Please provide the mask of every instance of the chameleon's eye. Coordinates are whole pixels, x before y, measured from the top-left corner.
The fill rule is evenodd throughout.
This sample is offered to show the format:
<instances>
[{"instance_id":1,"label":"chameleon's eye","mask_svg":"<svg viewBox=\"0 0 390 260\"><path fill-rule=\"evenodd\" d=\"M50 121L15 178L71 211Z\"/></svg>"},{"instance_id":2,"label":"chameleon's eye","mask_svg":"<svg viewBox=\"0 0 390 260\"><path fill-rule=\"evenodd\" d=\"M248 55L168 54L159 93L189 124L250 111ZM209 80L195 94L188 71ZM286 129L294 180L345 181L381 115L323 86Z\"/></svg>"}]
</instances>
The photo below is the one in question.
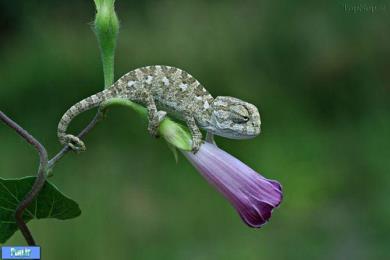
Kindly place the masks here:
<instances>
[{"instance_id":1,"label":"chameleon's eye","mask_svg":"<svg viewBox=\"0 0 390 260\"><path fill-rule=\"evenodd\" d=\"M232 116L232 120L235 124L236 123L240 124L245 123L249 121L249 117L246 116L242 116L235 114Z\"/></svg>"},{"instance_id":2,"label":"chameleon's eye","mask_svg":"<svg viewBox=\"0 0 390 260\"><path fill-rule=\"evenodd\" d=\"M241 124L245 123L249 121L249 115L248 110L243 106L239 105L231 108L230 119L235 123Z\"/></svg>"}]
</instances>

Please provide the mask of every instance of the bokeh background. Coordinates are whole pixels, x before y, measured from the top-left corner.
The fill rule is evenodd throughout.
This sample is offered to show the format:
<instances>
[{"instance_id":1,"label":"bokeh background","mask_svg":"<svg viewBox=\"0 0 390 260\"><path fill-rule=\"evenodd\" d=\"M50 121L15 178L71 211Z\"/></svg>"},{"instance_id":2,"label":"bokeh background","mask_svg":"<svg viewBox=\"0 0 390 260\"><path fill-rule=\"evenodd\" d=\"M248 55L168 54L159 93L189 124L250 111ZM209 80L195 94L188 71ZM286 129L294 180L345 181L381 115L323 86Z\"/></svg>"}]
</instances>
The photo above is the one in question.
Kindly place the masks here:
<instances>
[{"instance_id":1,"label":"bokeh background","mask_svg":"<svg viewBox=\"0 0 390 260\"><path fill-rule=\"evenodd\" d=\"M267 225L260 229L250 229L241 220L231 205L200 176L181 155L177 164L163 140L155 140L148 135L145 124L132 110L117 107L110 110L107 118L86 139L87 153L67 155L56 167L51 181L80 204L83 213L79 218L68 221L48 220L33 221L29 224L47 259L338 259L387 259L390 255L390 72L390 2L329 0L324 3L285 0L277 1L127 1L117 0L116 8L121 24L116 60L116 78L132 69L145 65L156 64L174 65L190 72L215 95L232 95L256 104L261 110L263 133L253 140L236 141L217 138L218 145L266 176L280 181L284 188L284 200ZM93 1L52 1L0 1L0 108L38 138L53 156L60 148L56 135L57 124L64 111L77 101L102 89L103 79L98 47L90 26L94 16ZM36 174L37 156L33 149L3 124L0 128L0 176L10 178ZM76 133L95 113L91 111L77 118L70 130ZM19 232L7 244L26 244Z\"/></svg>"}]
</instances>

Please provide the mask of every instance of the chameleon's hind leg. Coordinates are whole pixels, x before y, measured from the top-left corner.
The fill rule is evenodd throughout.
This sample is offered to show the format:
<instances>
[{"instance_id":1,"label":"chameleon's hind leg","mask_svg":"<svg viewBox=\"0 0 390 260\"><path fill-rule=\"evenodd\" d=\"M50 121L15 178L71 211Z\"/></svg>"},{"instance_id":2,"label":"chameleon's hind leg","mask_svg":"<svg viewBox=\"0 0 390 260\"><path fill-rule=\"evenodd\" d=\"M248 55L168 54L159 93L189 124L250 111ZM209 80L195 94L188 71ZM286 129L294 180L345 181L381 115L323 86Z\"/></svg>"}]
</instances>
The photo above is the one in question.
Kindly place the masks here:
<instances>
[{"instance_id":1,"label":"chameleon's hind leg","mask_svg":"<svg viewBox=\"0 0 390 260\"><path fill-rule=\"evenodd\" d=\"M166 112L162 110L158 111L154 100L152 96L148 91L144 91L143 94L143 101L145 102L148 112L148 119L149 121L148 126L148 130L150 134L154 137L158 137L158 131L160 123L163 121L167 114Z\"/></svg>"},{"instance_id":2,"label":"chameleon's hind leg","mask_svg":"<svg viewBox=\"0 0 390 260\"><path fill-rule=\"evenodd\" d=\"M188 114L187 113L184 117L185 120L190 130L192 137L192 150L195 154L199 149L202 141L202 134L199 129L199 128L196 123L195 119L192 115Z\"/></svg>"},{"instance_id":3,"label":"chameleon's hind leg","mask_svg":"<svg viewBox=\"0 0 390 260\"><path fill-rule=\"evenodd\" d=\"M81 139L76 136L70 134L66 134L68 135L65 135L63 140L62 143L69 146L72 150L77 151L85 151L86 149L86 147L84 143Z\"/></svg>"}]
</instances>

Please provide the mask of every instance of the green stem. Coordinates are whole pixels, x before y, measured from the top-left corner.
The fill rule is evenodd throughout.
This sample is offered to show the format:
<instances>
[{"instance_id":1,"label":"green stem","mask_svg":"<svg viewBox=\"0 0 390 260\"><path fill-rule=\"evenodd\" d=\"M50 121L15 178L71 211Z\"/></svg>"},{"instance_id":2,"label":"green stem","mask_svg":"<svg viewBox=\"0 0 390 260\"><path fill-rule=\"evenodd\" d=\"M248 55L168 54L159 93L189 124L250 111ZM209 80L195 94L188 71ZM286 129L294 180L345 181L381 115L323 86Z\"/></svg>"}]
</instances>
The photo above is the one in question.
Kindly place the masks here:
<instances>
[{"instance_id":1,"label":"green stem","mask_svg":"<svg viewBox=\"0 0 390 260\"><path fill-rule=\"evenodd\" d=\"M113 53L102 51L103 70L104 76L104 84L105 88L107 88L111 86L114 82L114 53Z\"/></svg>"},{"instance_id":2,"label":"green stem","mask_svg":"<svg viewBox=\"0 0 390 260\"><path fill-rule=\"evenodd\" d=\"M160 136L161 136L170 144L182 150L190 151L192 147L191 143L192 141L191 135L189 133L188 129L184 126L175 122L171 119L169 117L165 117L165 118L160 124L158 132ZM104 113L108 107L117 105L121 106L125 106L130 108L137 112L139 115L147 121L148 117L147 109L140 105L129 100L120 98L114 98L104 102L101 106L101 111Z\"/></svg>"},{"instance_id":3,"label":"green stem","mask_svg":"<svg viewBox=\"0 0 390 260\"><path fill-rule=\"evenodd\" d=\"M114 67L115 51L119 29L119 23L114 7L114 0L95 0L95 5L97 11L94 23L94 31L96 35L98 41L103 67L105 89L109 87L113 84L114 80Z\"/></svg>"},{"instance_id":4,"label":"green stem","mask_svg":"<svg viewBox=\"0 0 390 260\"><path fill-rule=\"evenodd\" d=\"M111 99L110 99L101 104L101 108L102 112L105 112L108 107L111 106L115 105L124 106L128 107L134 110L140 115L145 118L147 118L147 110L146 108L127 99L117 98L113 98Z\"/></svg>"}]
</instances>

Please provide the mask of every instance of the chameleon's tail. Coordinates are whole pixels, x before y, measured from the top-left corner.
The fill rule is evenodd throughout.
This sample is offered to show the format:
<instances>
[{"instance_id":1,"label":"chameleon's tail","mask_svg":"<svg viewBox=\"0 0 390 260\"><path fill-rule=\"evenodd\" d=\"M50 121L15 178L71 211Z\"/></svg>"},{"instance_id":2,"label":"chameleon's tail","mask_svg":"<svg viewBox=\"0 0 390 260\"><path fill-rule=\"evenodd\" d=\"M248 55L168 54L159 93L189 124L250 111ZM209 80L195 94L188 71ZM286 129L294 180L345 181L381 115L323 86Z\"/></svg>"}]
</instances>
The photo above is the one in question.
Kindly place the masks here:
<instances>
[{"instance_id":1,"label":"chameleon's tail","mask_svg":"<svg viewBox=\"0 0 390 260\"><path fill-rule=\"evenodd\" d=\"M62 117L58 125L57 133L59 140L62 145L66 145L66 136L67 136L66 132L68 127L70 123L75 117L81 113L90 109L98 106L104 101L109 99L113 97L114 95L113 91L109 88L91 96L84 99L74 105L68 109Z\"/></svg>"}]
</instances>

